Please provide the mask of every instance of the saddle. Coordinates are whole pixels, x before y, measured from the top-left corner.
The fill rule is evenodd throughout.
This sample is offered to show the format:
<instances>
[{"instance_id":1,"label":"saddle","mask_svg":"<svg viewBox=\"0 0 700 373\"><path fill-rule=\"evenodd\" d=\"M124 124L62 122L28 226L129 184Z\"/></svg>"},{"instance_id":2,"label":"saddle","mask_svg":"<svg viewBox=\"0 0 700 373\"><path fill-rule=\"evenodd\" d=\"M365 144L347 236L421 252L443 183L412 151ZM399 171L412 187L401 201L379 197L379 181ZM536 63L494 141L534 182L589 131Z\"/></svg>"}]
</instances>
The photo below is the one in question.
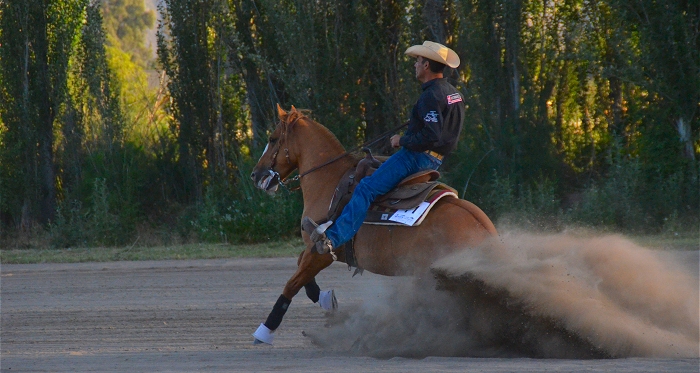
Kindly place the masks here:
<instances>
[{"instance_id":1,"label":"saddle","mask_svg":"<svg viewBox=\"0 0 700 373\"><path fill-rule=\"evenodd\" d=\"M457 198L457 191L436 180L440 177L440 173L434 170L427 170L418 172L405 178L393 189L388 193L377 197L370 206L364 224L397 225L419 225L431 207L442 197L451 196ZM364 147L365 157L358 162L356 166L345 173L335 189L328 212L327 220L335 221L348 203L357 185L363 178L372 174L381 165L380 161L372 156L372 152ZM356 267L352 276L363 273L364 269L358 265L354 247L355 238L338 248L349 267ZM393 219L397 214L404 218L407 209L415 209L408 214L415 213L408 219ZM415 215L418 209L419 214Z\"/></svg>"},{"instance_id":2,"label":"saddle","mask_svg":"<svg viewBox=\"0 0 700 373\"><path fill-rule=\"evenodd\" d=\"M436 181L440 175L439 171L431 170L425 170L408 176L404 179L392 190L386 194L377 197L371 205L364 223L369 224L394 225L407 225L395 222L391 219L396 213L410 209L418 210L422 207L421 215L413 225L419 224L429 209L441 198L447 196L457 197L457 192L445 184ZM366 155L356 166L345 173L335 190L326 219L335 221L351 198L355 188L362 178L370 175L381 165L380 161L373 157L369 149L363 148ZM358 264L354 254L354 238L339 248L348 267L356 267L353 277L358 273L362 274L363 270Z\"/></svg>"},{"instance_id":3,"label":"saddle","mask_svg":"<svg viewBox=\"0 0 700 373\"><path fill-rule=\"evenodd\" d=\"M386 194L377 197L370 207L371 210L385 209L402 210L415 208L425 201L436 190L445 189L456 192L448 186L440 182L436 181L441 174L435 170L424 170L406 177L392 190ZM328 211L328 220L336 220L344 207L350 200L355 188L362 178L370 175L381 165L380 161L373 157L369 149L365 148L366 157L360 160L355 168L349 170L342 178L335 190L333 198Z\"/></svg>"}]
</instances>

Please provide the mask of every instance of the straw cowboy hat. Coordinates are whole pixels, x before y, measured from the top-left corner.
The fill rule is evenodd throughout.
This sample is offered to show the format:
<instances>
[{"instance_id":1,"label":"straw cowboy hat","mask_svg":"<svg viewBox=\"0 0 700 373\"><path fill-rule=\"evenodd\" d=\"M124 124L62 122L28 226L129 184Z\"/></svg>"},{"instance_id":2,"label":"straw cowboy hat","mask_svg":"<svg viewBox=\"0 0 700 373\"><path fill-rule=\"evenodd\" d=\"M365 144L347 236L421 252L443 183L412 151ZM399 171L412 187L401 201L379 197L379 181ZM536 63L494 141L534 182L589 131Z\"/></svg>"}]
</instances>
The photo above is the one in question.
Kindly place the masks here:
<instances>
[{"instance_id":1,"label":"straw cowboy hat","mask_svg":"<svg viewBox=\"0 0 700 373\"><path fill-rule=\"evenodd\" d=\"M458 67L460 63L460 58L453 50L441 44L429 41L425 41L422 45L415 45L408 48L405 52L405 54L415 57L420 56L438 62L442 63L452 68Z\"/></svg>"}]
</instances>

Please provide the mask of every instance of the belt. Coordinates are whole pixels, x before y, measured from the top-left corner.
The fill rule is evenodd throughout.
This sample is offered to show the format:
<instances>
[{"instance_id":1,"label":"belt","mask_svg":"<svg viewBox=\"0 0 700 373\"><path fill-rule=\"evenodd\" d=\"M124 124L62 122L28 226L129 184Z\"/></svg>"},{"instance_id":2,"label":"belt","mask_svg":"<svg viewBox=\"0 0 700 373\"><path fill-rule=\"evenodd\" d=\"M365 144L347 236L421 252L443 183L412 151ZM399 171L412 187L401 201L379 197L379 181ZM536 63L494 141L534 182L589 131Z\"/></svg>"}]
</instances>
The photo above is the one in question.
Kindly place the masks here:
<instances>
[{"instance_id":1,"label":"belt","mask_svg":"<svg viewBox=\"0 0 700 373\"><path fill-rule=\"evenodd\" d=\"M434 157L441 161L443 160L444 156L436 152L429 150L428 150L424 152L424 153Z\"/></svg>"}]
</instances>

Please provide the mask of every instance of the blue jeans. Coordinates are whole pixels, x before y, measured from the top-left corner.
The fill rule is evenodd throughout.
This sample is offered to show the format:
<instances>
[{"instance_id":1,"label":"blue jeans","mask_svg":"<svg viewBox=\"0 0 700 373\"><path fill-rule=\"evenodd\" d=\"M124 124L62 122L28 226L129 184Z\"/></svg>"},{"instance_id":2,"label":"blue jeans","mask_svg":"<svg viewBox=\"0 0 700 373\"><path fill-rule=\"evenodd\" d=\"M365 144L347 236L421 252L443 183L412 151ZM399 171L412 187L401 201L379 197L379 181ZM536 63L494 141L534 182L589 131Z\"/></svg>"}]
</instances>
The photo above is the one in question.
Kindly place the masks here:
<instances>
[{"instance_id":1,"label":"blue jeans","mask_svg":"<svg viewBox=\"0 0 700 373\"><path fill-rule=\"evenodd\" d=\"M425 153L416 152L402 148L383 163L373 174L362 179L355 189L351 199L344 208L341 214L331 226L325 232L335 248L336 248L352 239L363 223L370 205L378 196L388 193L402 180L410 175L420 171L430 169L437 170L442 162L436 158Z\"/></svg>"}]
</instances>

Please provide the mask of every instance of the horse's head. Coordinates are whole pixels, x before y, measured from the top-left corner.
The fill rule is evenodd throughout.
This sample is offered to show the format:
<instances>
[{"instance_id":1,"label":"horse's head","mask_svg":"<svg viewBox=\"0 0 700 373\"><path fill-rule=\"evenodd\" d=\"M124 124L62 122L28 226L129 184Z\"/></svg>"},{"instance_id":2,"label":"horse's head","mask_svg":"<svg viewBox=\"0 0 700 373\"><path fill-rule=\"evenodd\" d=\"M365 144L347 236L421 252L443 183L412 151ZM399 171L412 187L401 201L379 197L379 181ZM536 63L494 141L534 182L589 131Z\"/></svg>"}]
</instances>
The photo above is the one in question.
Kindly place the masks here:
<instances>
[{"instance_id":1,"label":"horse's head","mask_svg":"<svg viewBox=\"0 0 700 373\"><path fill-rule=\"evenodd\" d=\"M297 154L294 148L297 142L294 137L292 130L297 121L305 116L304 114L293 107L289 112L284 111L278 104L277 107L278 111L279 121L275 129L271 134L263 153L253 170L251 177L256 186L271 195L274 195L278 188L281 181L291 174L298 167L297 158Z\"/></svg>"}]
</instances>

